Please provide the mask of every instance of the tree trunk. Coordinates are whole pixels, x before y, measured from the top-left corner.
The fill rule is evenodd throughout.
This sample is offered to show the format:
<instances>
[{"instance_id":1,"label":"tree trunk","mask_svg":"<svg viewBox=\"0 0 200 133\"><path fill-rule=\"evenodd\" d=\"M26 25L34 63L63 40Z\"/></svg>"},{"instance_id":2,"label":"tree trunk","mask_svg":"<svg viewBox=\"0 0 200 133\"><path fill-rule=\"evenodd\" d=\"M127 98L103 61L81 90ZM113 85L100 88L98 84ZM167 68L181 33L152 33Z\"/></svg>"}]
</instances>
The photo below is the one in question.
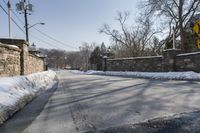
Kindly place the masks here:
<instances>
[{"instance_id":1,"label":"tree trunk","mask_svg":"<svg viewBox=\"0 0 200 133\"><path fill-rule=\"evenodd\" d=\"M185 39L186 41L185 36L185 32L183 26L183 8L184 0L179 0L179 26L180 34L181 44L181 48L183 52L187 52L187 45Z\"/></svg>"}]
</instances>

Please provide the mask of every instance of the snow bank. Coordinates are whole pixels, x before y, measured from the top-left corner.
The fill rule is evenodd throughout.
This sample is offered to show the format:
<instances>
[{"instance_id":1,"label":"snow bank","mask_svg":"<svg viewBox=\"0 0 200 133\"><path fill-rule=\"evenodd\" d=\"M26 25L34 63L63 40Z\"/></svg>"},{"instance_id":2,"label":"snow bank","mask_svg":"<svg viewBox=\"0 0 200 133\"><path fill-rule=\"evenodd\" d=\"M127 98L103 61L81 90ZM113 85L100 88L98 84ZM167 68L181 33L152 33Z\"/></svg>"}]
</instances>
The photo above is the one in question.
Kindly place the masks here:
<instances>
[{"instance_id":1,"label":"snow bank","mask_svg":"<svg viewBox=\"0 0 200 133\"><path fill-rule=\"evenodd\" d=\"M109 71L105 72L101 71L89 71L85 72L77 71L71 71L74 73L84 74L95 75L99 75L116 76L132 77L137 78L147 78L165 80L165 79L170 80L200 80L200 73L196 73L191 71L189 72L119 72Z\"/></svg>"},{"instance_id":2,"label":"snow bank","mask_svg":"<svg viewBox=\"0 0 200 133\"><path fill-rule=\"evenodd\" d=\"M26 76L19 76L7 78L0 78L0 124L1 124L7 119L11 116L17 111L22 108L37 95L41 92L53 87L57 82L56 77L56 73L52 71L46 71L48 72L44 72L33 74Z\"/></svg>"}]
</instances>

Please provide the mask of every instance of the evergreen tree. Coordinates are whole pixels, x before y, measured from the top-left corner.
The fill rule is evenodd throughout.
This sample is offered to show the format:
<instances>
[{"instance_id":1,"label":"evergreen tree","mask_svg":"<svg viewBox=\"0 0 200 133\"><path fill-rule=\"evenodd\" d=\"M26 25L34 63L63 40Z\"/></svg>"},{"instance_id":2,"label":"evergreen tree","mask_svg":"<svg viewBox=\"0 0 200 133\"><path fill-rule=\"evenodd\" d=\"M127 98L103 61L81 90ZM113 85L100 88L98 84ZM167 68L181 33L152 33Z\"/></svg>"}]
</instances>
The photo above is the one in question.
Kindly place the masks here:
<instances>
[{"instance_id":1,"label":"evergreen tree","mask_svg":"<svg viewBox=\"0 0 200 133\"><path fill-rule=\"evenodd\" d=\"M95 65L97 70L102 70L102 53L99 46L97 46L91 54L90 59L90 63L94 65Z\"/></svg>"}]
</instances>

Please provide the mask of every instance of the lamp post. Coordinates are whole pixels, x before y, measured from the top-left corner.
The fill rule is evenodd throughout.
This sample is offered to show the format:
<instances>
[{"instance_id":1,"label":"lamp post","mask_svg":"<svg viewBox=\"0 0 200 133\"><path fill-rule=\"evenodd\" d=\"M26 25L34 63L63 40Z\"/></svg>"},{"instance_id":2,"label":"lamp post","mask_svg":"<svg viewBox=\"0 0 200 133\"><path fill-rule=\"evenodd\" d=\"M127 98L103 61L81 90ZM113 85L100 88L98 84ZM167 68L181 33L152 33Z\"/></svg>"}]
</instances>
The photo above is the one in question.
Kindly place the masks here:
<instances>
[{"instance_id":1,"label":"lamp post","mask_svg":"<svg viewBox=\"0 0 200 133\"><path fill-rule=\"evenodd\" d=\"M45 23L36 23L32 25L27 28L29 29L33 27L40 24L41 25L45 25Z\"/></svg>"},{"instance_id":2,"label":"lamp post","mask_svg":"<svg viewBox=\"0 0 200 133\"><path fill-rule=\"evenodd\" d=\"M110 46L104 54L103 59L103 71L107 71L107 60L111 55L111 49Z\"/></svg>"},{"instance_id":3,"label":"lamp post","mask_svg":"<svg viewBox=\"0 0 200 133\"><path fill-rule=\"evenodd\" d=\"M28 27L28 26L29 25L25 26L26 32L26 40L29 44L29 29L35 26L40 24L41 25L45 25L45 23L36 23L32 25Z\"/></svg>"}]
</instances>

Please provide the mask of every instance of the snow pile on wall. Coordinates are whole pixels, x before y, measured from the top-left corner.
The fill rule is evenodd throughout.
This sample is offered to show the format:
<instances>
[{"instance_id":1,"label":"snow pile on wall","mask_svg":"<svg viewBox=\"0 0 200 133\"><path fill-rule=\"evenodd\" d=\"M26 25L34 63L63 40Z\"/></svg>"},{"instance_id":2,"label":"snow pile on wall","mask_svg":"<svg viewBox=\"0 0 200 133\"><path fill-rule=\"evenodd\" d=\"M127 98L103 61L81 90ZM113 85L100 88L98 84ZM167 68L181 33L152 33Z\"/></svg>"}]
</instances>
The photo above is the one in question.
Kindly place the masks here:
<instances>
[{"instance_id":1,"label":"snow pile on wall","mask_svg":"<svg viewBox=\"0 0 200 133\"><path fill-rule=\"evenodd\" d=\"M53 86L57 84L56 73L52 71L46 71L48 72L44 72L33 74L26 76L21 76L6 78L0 78L0 124L1 124L7 119L11 116L17 111L22 108L37 95L41 92L53 87Z\"/></svg>"},{"instance_id":2,"label":"snow pile on wall","mask_svg":"<svg viewBox=\"0 0 200 133\"><path fill-rule=\"evenodd\" d=\"M128 72L106 71L107 72L99 71L89 71L85 72L77 71L71 71L74 73L94 75L99 75L116 76L132 77L135 78L148 78L155 79L166 80L164 79L171 80L200 80L200 73L193 72L189 71L191 72Z\"/></svg>"}]
</instances>

